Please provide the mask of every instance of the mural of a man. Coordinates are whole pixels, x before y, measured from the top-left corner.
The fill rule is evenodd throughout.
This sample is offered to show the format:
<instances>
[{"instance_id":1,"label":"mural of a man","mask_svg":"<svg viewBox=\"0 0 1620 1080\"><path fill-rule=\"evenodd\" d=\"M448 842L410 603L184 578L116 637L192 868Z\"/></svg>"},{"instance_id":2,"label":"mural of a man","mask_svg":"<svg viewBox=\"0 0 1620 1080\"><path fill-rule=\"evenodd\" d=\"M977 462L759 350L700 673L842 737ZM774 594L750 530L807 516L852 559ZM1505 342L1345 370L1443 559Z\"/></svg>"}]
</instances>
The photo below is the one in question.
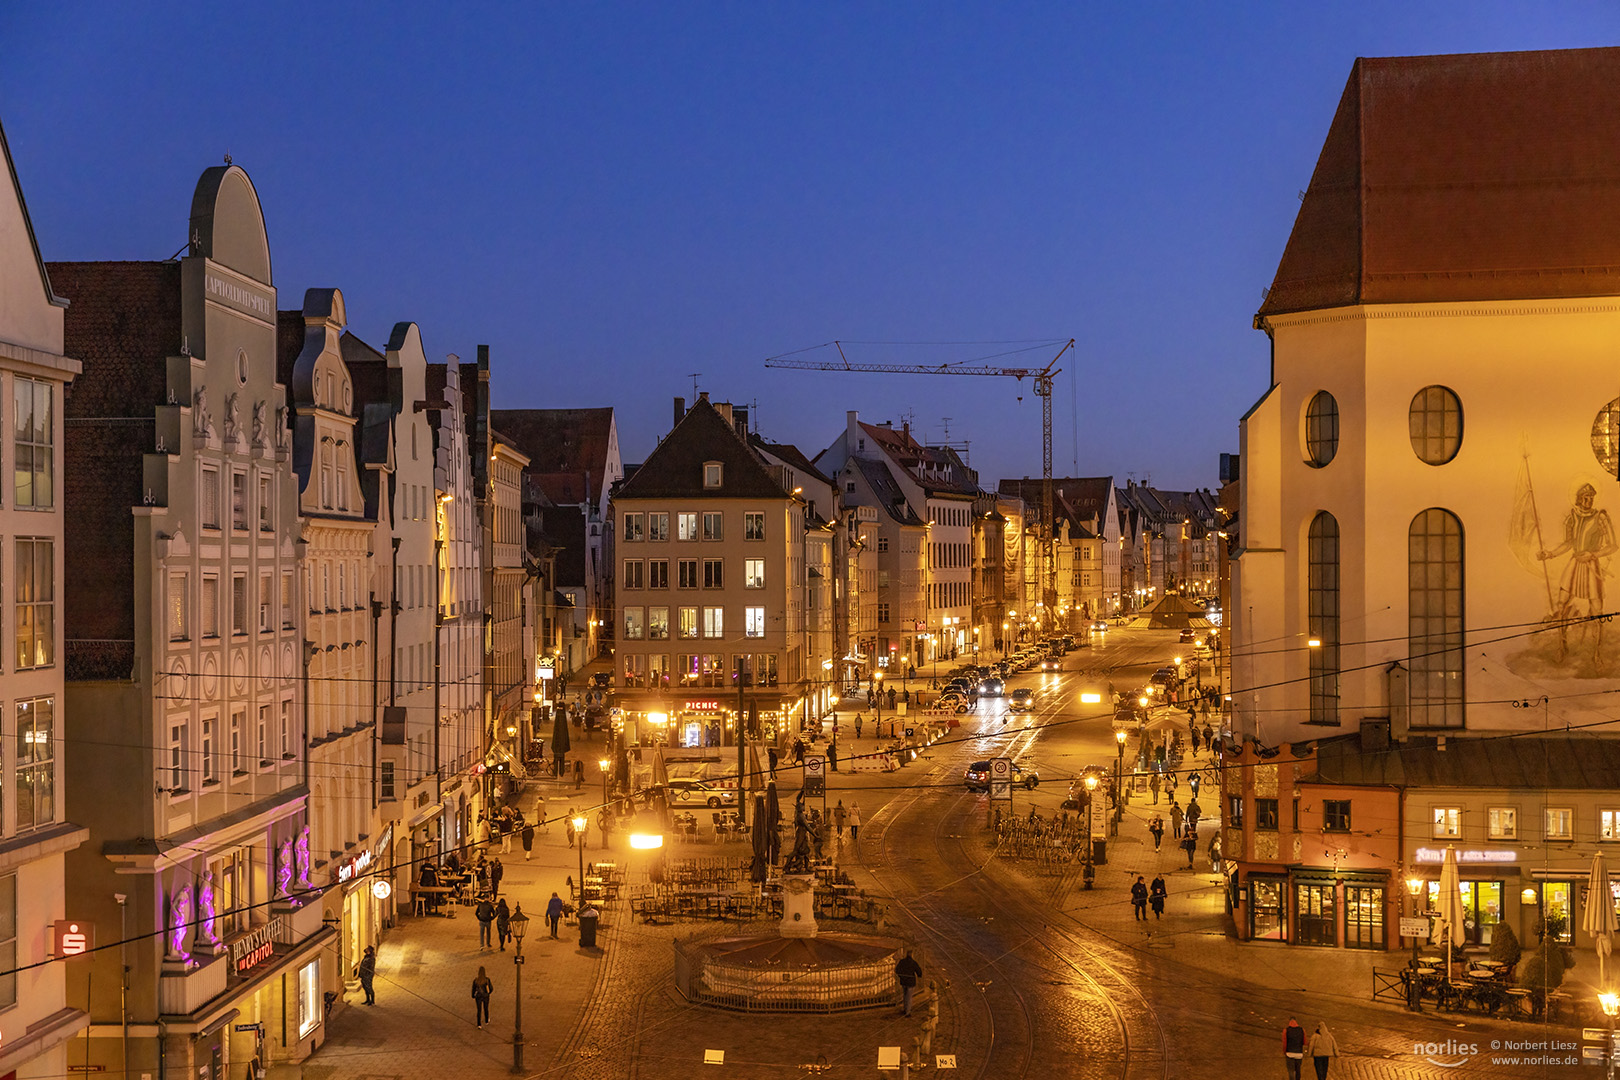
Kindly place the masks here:
<instances>
[{"instance_id":1,"label":"mural of a man","mask_svg":"<svg viewBox=\"0 0 1620 1080\"><path fill-rule=\"evenodd\" d=\"M1608 511L1594 508L1596 489L1590 484L1583 484L1576 492L1576 503L1565 518L1563 540L1555 549L1538 551L1537 559L1545 561L1570 552L1570 558L1561 575L1558 596L1551 616L1562 623L1604 614L1604 590L1605 560L1620 548ZM1567 641L1565 631L1561 629L1561 638Z\"/></svg>"}]
</instances>

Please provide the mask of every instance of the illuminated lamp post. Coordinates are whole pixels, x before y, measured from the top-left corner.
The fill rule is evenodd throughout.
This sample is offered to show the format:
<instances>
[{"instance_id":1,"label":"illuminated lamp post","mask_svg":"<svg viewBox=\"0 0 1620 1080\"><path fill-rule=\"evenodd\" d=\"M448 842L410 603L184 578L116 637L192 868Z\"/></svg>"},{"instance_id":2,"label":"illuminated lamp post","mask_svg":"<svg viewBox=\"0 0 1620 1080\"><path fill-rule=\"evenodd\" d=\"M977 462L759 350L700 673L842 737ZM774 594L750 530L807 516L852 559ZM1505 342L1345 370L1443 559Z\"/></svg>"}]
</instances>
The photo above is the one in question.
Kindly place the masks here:
<instances>
[{"instance_id":1,"label":"illuminated lamp post","mask_svg":"<svg viewBox=\"0 0 1620 1080\"><path fill-rule=\"evenodd\" d=\"M515 1014L513 1044L513 1064L510 1071L515 1075L525 1072L523 1059L522 1006L521 978L524 961L522 946L529 918L523 913L519 902L511 915L509 922L510 931L515 943L514 965L515 975Z\"/></svg>"},{"instance_id":2,"label":"illuminated lamp post","mask_svg":"<svg viewBox=\"0 0 1620 1080\"><path fill-rule=\"evenodd\" d=\"M1412 941L1408 990L1408 1006L1411 1011L1421 1012L1421 990L1418 971L1419 938L1414 934ZM1411 903L1412 917L1417 917L1420 913L1418 906L1418 898L1426 882L1415 875L1407 878L1405 883Z\"/></svg>"},{"instance_id":3,"label":"illuminated lamp post","mask_svg":"<svg viewBox=\"0 0 1620 1080\"><path fill-rule=\"evenodd\" d=\"M1115 731L1117 747L1115 782L1114 788L1115 796L1115 810L1114 819L1116 823L1123 818L1123 789L1122 784L1123 756L1127 735L1123 728Z\"/></svg>"},{"instance_id":4,"label":"illuminated lamp post","mask_svg":"<svg viewBox=\"0 0 1620 1080\"><path fill-rule=\"evenodd\" d=\"M883 702L883 694L882 681L885 673L879 670L874 672L874 681L876 688L874 696L876 703L875 729L877 736L881 739L881 717ZM834 749L836 753L836 744L837 728L835 723L834 734Z\"/></svg>"},{"instance_id":5,"label":"illuminated lamp post","mask_svg":"<svg viewBox=\"0 0 1620 1080\"><path fill-rule=\"evenodd\" d=\"M573 818L572 822L579 837L578 852L579 873L578 884L578 901L581 911L584 905L584 890L585 886L584 863L584 830L587 824L587 819L583 815Z\"/></svg>"},{"instance_id":6,"label":"illuminated lamp post","mask_svg":"<svg viewBox=\"0 0 1620 1080\"><path fill-rule=\"evenodd\" d=\"M608 808L609 798L609 775L611 760L605 757L600 759L598 763L602 781L602 801L604 810Z\"/></svg>"},{"instance_id":7,"label":"illuminated lamp post","mask_svg":"<svg viewBox=\"0 0 1620 1080\"><path fill-rule=\"evenodd\" d=\"M1093 863L1094 851L1093 830L1094 796L1097 780L1094 775L1086 775L1084 782L1087 793L1086 805L1087 811L1087 831L1085 843L1084 888L1089 891L1094 886L1094 868Z\"/></svg>"},{"instance_id":8,"label":"illuminated lamp post","mask_svg":"<svg viewBox=\"0 0 1620 1080\"><path fill-rule=\"evenodd\" d=\"M1610 990L1598 994L1601 1008L1608 1019L1608 1028L1609 1036L1605 1056L1607 1063L1607 1077L1611 1080L1615 1077L1615 1065L1614 1042L1617 1016L1620 1016L1620 996Z\"/></svg>"}]
</instances>

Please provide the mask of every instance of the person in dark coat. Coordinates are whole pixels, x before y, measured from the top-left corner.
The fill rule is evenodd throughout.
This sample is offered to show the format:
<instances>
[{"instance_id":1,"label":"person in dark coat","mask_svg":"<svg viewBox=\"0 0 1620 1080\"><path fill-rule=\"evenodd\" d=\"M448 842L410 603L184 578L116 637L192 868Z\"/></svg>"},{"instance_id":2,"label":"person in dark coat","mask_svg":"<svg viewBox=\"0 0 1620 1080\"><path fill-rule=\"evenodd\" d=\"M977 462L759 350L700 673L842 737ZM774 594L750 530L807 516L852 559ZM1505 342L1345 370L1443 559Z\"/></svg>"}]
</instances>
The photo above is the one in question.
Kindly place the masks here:
<instances>
[{"instance_id":1,"label":"person in dark coat","mask_svg":"<svg viewBox=\"0 0 1620 1080\"><path fill-rule=\"evenodd\" d=\"M1167 896L1167 886L1161 874L1156 876L1149 889L1149 898L1155 919L1162 918L1165 903Z\"/></svg>"},{"instance_id":2,"label":"person in dark coat","mask_svg":"<svg viewBox=\"0 0 1620 1080\"><path fill-rule=\"evenodd\" d=\"M491 947L493 943L491 938L493 923L495 916L495 907L487 897L478 902L474 913L479 925L479 938L480 948Z\"/></svg>"},{"instance_id":3,"label":"person in dark coat","mask_svg":"<svg viewBox=\"0 0 1620 1080\"><path fill-rule=\"evenodd\" d=\"M506 942L510 935L510 910L505 899L501 898L497 903L495 913L495 927L500 950L504 952Z\"/></svg>"},{"instance_id":4,"label":"person in dark coat","mask_svg":"<svg viewBox=\"0 0 1620 1080\"><path fill-rule=\"evenodd\" d=\"M772 746L767 749L767 754L770 779L776 779L777 768L779 757L778 751L776 747Z\"/></svg>"},{"instance_id":5,"label":"person in dark coat","mask_svg":"<svg viewBox=\"0 0 1620 1080\"><path fill-rule=\"evenodd\" d=\"M554 891L546 907L545 916L549 926L551 939L559 938L559 925L564 913L565 906L558 893Z\"/></svg>"},{"instance_id":6,"label":"person in dark coat","mask_svg":"<svg viewBox=\"0 0 1620 1080\"><path fill-rule=\"evenodd\" d=\"M367 946L358 968L358 977L365 995L365 1005L375 1005L375 997L373 985L376 967L376 958L374 946Z\"/></svg>"},{"instance_id":7,"label":"person in dark coat","mask_svg":"<svg viewBox=\"0 0 1620 1080\"><path fill-rule=\"evenodd\" d=\"M498 857L491 861L489 872L490 887L492 896L498 896L502 880L504 876L504 866Z\"/></svg>"},{"instance_id":8,"label":"person in dark coat","mask_svg":"<svg viewBox=\"0 0 1620 1080\"><path fill-rule=\"evenodd\" d=\"M1301 1080L1301 1071L1306 1043L1306 1034L1295 1017L1290 1017L1283 1033L1283 1043L1288 1080Z\"/></svg>"},{"instance_id":9,"label":"person in dark coat","mask_svg":"<svg viewBox=\"0 0 1620 1080\"><path fill-rule=\"evenodd\" d=\"M922 975L922 970L919 963L912 955L910 950L906 949L902 957L897 963L895 969L896 978L902 989L902 1013L908 1017L911 1013L912 999L914 991Z\"/></svg>"},{"instance_id":10,"label":"person in dark coat","mask_svg":"<svg viewBox=\"0 0 1620 1080\"><path fill-rule=\"evenodd\" d=\"M1153 838L1154 846L1156 852L1160 850L1164 831L1164 824L1161 816L1155 815L1149 824L1148 828Z\"/></svg>"},{"instance_id":11,"label":"person in dark coat","mask_svg":"<svg viewBox=\"0 0 1620 1080\"><path fill-rule=\"evenodd\" d=\"M1131 893L1134 916L1137 921L1147 921L1146 907L1148 898L1148 890L1144 877L1139 875L1131 888Z\"/></svg>"},{"instance_id":12,"label":"person in dark coat","mask_svg":"<svg viewBox=\"0 0 1620 1080\"><path fill-rule=\"evenodd\" d=\"M486 972L484 967L480 965L476 976L472 983L471 995L475 1003L475 1014L477 1026L481 1028L485 1023L489 1022L489 1004L493 989L493 985Z\"/></svg>"},{"instance_id":13,"label":"person in dark coat","mask_svg":"<svg viewBox=\"0 0 1620 1080\"><path fill-rule=\"evenodd\" d=\"M526 821L521 833L521 840L525 857L525 861L529 861L532 854L532 849L535 835L534 824Z\"/></svg>"}]
</instances>

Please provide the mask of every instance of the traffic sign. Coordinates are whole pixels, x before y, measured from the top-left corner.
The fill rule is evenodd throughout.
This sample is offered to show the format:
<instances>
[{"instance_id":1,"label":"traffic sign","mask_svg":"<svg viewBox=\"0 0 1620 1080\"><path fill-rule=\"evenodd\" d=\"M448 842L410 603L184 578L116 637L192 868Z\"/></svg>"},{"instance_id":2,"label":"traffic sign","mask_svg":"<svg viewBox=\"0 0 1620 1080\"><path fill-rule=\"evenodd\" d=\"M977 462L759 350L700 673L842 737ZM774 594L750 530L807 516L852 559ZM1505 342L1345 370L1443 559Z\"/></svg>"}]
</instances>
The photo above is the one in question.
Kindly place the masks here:
<instances>
[{"instance_id":1,"label":"traffic sign","mask_svg":"<svg viewBox=\"0 0 1620 1080\"><path fill-rule=\"evenodd\" d=\"M992 758L990 762L990 798L994 801L1012 801L1012 762L1006 758Z\"/></svg>"},{"instance_id":2,"label":"traffic sign","mask_svg":"<svg viewBox=\"0 0 1620 1080\"><path fill-rule=\"evenodd\" d=\"M820 756L808 756L805 760L805 769L803 785L803 791L806 797L824 797L826 786L825 759Z\"/></svg>"},{"instance_id":3,"label":"traffic sign","mask_svg":"<svg viewBox=\"0 0 1620 1080\"><path fill-rule=\"evenodd\" d=\"M805 773L807 777L819 777L824 776L825 760L822 756L808 756L805 760Z\"/></svg>"}]
</instances>

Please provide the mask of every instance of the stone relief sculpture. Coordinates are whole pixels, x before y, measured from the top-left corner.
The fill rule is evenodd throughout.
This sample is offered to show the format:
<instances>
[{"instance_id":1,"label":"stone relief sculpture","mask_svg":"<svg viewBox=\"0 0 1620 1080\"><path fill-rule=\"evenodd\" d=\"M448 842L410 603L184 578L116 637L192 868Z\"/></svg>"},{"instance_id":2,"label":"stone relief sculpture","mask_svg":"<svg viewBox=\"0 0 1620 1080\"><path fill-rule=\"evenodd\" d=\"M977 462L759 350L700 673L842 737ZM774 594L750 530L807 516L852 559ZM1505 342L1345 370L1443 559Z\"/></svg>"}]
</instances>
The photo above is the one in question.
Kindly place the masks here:
<instances>
[{"instance_id":1,"label":"stone relief sculpture","mask_svg":"<svg viewBox=\"0 0 1620 1080\"><path fill-rule=\"evenodd\" d=\"M251 437L252 445L257 448L264 448L268 447L267 434L267 403L262 400L254 402L252 417L252 432Z\"/></svg>"},{"instance_id":2,"label":"stone relief sculpture","mask_svg":"<svg viewBox=\"0 0 1620 1080\"><path fill-rule=\"evenodd\" d=\"M287 408L279 405L276 409L276 422L275 443L277 450L286 450L288 446L289 433L287 419Z\"/></svg>"},{"instance_id":3,"label":"stone relief sculpture","mask_svg":"<svg viewBox=\"0 0 1620 1080\"><path fill-rule=\"evenodd\" d=\"M188 885L182 887L173 898L170 911L169 940L171 954L189 966L192 956L185 948L185 942L190 926L191 918L192 888Z\"/></svg>"},{"instance_id":4,"label":"stone relief sculpture","mask_svg":"<svg viewBox=\"0 0 1620 1080\"><path fill-rule=\"evenodd\" d=\"M207 394L206 387L199 387L194 395L192 404L193 412L193 434L196 439L205 440L213 437L214 431L211 416L208 409Z\"/></svg>"},{"instance_id":5,"label":"stone relief sculpture","mask_svg":"<svg viewBox=\"0 0 1620 1080\"><path fill-rule=\"evenodd\" d=\"M199 889L199 911L202 935L211 946L217 947L220 943L220 938L216 930L216 907L213 871L205 871L202 884Z\"/></svg>"}]
</instances>

